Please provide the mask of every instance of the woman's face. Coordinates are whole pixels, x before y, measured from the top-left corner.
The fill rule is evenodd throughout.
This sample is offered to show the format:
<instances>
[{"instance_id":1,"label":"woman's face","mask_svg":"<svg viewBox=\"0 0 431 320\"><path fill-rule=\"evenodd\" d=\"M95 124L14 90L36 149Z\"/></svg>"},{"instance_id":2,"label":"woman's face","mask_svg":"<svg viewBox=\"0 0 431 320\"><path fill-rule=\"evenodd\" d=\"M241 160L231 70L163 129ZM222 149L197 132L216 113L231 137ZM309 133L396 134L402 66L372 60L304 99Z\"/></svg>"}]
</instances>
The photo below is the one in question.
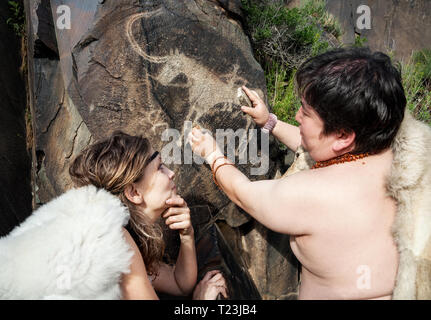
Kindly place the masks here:
<instances>
[{"instance_id":1,"label":"woman's face","mask_svg":"<svg viewBox=\"0 0 431 320\"><path fill-rule=\"evenodd\" d=\"M316 161L326 160L334 156L331 153L333 144L336 139L334 134L326 136L322 134L324 128L324 124L322 120L315 110L302 98L301 101L301 107L298 111L295 117L296 121L300 124L299 126L301 137L301 144L309 153L312 158Z\"/></svg>"},{"instance_id":2,"label":"woman's face","mask_svg":"<svg viewBox=\"0 0 431 320\"><path fill-rule=\"evenodd\" d=\"M139 207L143 208L143 211L153 222L157 220L167 207L166 204L166 200L176 195L176 187L173 180L175 173L167 168L162 162L160 154L152 149L150 152L152 160L145 168L142 178L135 183L134 184L137 191L141 196L143 200Z\"/></svg>"}]
</instances>

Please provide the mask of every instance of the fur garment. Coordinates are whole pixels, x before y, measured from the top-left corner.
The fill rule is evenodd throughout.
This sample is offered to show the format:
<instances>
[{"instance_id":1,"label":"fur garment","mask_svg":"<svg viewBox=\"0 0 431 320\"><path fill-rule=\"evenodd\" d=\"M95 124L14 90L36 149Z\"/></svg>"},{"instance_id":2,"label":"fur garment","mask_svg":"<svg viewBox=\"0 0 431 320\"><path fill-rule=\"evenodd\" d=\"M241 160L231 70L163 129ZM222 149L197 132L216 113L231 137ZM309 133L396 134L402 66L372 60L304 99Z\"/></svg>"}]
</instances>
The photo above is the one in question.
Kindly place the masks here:
<instances>
[{"instance_id":1,"label":"fur garment","mask_svg":"<svg viewBox=\"0 0 431 320\"><path fill-rule=\"evenodd\" d=\"M431 299L431 172L431 128L427 125L414 119L407 111L404 120L395 140L392 145L394 156L390 175L387 180L387 191L397 202L397 215L392 229L394 238L400 255L399 265L393 299Z\"/></svg>"},{"instance_id":2,"label":"fur garment","mask_svg":"<svg viewBox=\"0 0 431 320\"><path fill-rule=\"evenodd\" d=\"M102 189L96 189L93 185L70 190L41 207L5 237L0 238L0 299L121 299L120 281L122 274L130 272L129 268L132 252L124 236L122 227L128 223L129 212L119 199Z\"/></svg>"},{"instance_id":3,"label":"fur garment","mask_svg":"<svg viewBox=\"0 0 431 320\"><path fill-rule=\"evenodd\" d=\"M399 263L395 286L392 299L431 299L431 127L413 118L407 109L402 124L391 147L393 152L393 160L390 173L386 181L386 192L397 201L397 212L392 229L392 233L399 252ZM301 147L296 151L294 163L282 177L286 177L299 171L310 169L314 163L306 151Z\"/></svg>"}]
</instances>

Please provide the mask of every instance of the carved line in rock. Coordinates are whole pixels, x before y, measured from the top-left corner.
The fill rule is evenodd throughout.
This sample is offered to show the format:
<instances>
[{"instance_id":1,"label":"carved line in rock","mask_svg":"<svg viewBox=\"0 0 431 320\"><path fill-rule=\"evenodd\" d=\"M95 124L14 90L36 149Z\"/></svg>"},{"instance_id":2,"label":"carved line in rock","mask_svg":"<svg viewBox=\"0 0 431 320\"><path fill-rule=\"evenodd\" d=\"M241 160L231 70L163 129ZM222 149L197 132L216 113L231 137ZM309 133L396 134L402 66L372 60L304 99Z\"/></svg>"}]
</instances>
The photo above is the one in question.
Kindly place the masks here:
<instances>
[{"instance_id":1,"label":"carved line in rock","mask_svg":"<svg viewBox=\"0 0 431 320\"><path fill-rule=\"evenodd\" d=\"M202 64L188 57L176 49L170 51L169 55L165 56L152 56L147 54L142 48L136 40L132 31L133 24L140 19L146 19L157 16L163 13L163 9L160 8L150 12L142 12L130 16L126 23L126 37L134 51L148 62L158 64L165 64L156 77L150 77L164 86L180 86L189 89L190 107L185 118L188 121L193 114L195 119L199 119L207 110L206 105L214 104L213 100L212 91L207 84L199 85L199 82L210 77L213 83L212 85L218 88L221 93L220 100L231 101L236 98L236 91L235 84L240 83L247 83L244 79L238 75L239 67L236 63L233 67L233 71L229 76L222 79ZM172 80L180 73L187 74L189 83L185 85L172 84ZM251 121L247 117L247 127L251 126ZM183 142L183 131L179 140ZM204 105L199 106L200 102Z\"/></svg>"},{"instance_id":2,"label":"carved line in rock","mask_svg":"<svg viewBox=\"0 0 431 320\"><path fill-rule=\"evenodd\" d=\"M132 27L135 21L143 18L147 18L155 16L160 15L162 10L160 8L151 12L144 12L133 15L129 18L126 24L126 36L128 40L132 46L133 50L136 52L146 60L153 63L162 63L168 61L168 57L159 57L149 56L140 46L137 42L133 35L132 31Z\"/></svg>"}]
</instances>

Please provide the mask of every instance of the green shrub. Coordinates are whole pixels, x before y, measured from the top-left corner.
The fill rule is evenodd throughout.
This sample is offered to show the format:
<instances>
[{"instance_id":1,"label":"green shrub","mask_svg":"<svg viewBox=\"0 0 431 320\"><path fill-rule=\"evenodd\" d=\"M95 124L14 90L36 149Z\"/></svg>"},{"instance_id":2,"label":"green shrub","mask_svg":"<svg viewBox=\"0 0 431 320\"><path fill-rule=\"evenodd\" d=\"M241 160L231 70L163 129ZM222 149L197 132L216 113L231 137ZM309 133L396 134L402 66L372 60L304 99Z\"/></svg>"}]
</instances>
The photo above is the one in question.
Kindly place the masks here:
<instances>
[{"instance_id":1,"label":"green shrub","mask_svg":"<svg viewBox=\"0 0 431 320\"><path fill-rule=\"evenodd\" d=\"M23 9L21 5L16 1L8 1L10 13L11 15L6 21L7 25L12 28L15 34L19 37L20 37L24 36L25 32L25 17Z\"/></svg>"},{"instance_id":2,"label":"green shrub","mask_svg":"<svg viewBox=\"0 0 431 320\"><path fill-rule=\"evenodd\" d=\"M431 125L431 49L424 49L424 50L413 53L410 62L401 65L402 69L403 86L405 90L407 101L407 107L417 119Z\"/></svg>"},{"instance_id":3,"label":"green shrub","mask_svg":"<svg viewBox=\"0 0 431 320\"><path fill-rule=\"evenodd\" d=\"M241 0L246 14L246 24L247 30L250 35L257 59L263 66L275 63L285 67L289 71L296 68L308 57L322 52L328 49L329 45L328 40L323 38L322 33L326 32L326 37L336 39L341 35L341 29L338 23L325 11L325 2L321 0L309 0L302 7L289 9L285 5L283 1L265 1Z\"/></svg>"},{"instance_id":4,"label":"green shrub","mask_svg":"<svg viewBox=\"0 0 431 320\"><path fill-rule=\"evenodd\" d=\"M423 50L415 52L412 55L412 60L419 72L421 73L423 80L428 86L431 85L431 49L423 49Z\"/></svg>"},{"instance_id":5,"label":"green shrub","mask_svg":"<svg viewBox=\"0 0 431 320\"><path fill-rule=\"evenodd\" d=\"M300 106L300 101L296 94L295 85L295 73L300 64L308 58L324 52L334 47L343 45L338 41L342 33L339 23L330 15L326 12L324 0L308 0L302 7L289 9L285 6L284 1L271 1L241 0L246 14L246 29L249 33L256 58L261 65L265 72L268 95L268 102L280 120L296 125L295 115ZM426 49L413 54L411 62L402 65L403 84L406 92L407 105L415 117L431 125L431 49ZM368 40L364 37L356 35L354 45L358 47L364 46Z\"/></svg>"},{"instance_id":6,"label":"green shrub","mask_svg":"<svg viewBox=\"0 0 431 320\"><path fill-rule=\"evenodd\" d=\"M295 116L301 105L295 89L295 72L289 77L287 82L285 82L286 77L285 74L286 70L280 70L280 72L277 76L275 82L275 87L273 97L273 111L277 116L277 117L286 122L296 126L300 125L295 121Z\"/></svg>"},{"instance_id":7,"label":"green shrub","mask_svg":"<svg viewBox=\"0 0 431 320\"><path fill-rule=\"evenodd\" d=\"M366 42L367 44L367 38L365 37L360 36L362 35L357 35L356 33L355 37L355 41L354 46L357 47L361 47L365 46Z\"/></svg>"},{"instance_id":8,"label":"green shrub","mask_svg":"<svg viewBox=\"0 0 431 320\"><path fill-rule=\"evenodd\" d=\"M297 69L302 62L311 57L324 52L336 45L341 34L341 29L338 23L325 9L325 2L320 0L308 0L302 7L288 9L282 1L263 1L243 0L242 4L246 14L246 27L251 39L256 58L262 66L265 72L268 94L268 102L272 105L273 111L281 120L291 124L298 125L294 118L296 113L300 106L300 102L296 94L294 78Z\"/></svg>"}]
</instances>

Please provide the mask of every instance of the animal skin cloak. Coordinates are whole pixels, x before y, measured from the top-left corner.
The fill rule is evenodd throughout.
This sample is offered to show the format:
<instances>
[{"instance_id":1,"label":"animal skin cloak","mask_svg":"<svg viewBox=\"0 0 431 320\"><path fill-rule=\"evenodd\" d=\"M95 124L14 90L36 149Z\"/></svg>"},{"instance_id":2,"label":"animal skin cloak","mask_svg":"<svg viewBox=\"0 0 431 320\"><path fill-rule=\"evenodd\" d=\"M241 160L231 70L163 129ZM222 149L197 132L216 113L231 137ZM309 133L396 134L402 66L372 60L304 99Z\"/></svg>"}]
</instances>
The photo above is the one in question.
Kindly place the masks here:
<instances>
[{"instance_id":1,"label":"animal skin cloak","mask_svg":"<svg viewBox=\"0 0 431 320\"><path fill-rule=\"evenodd\" d=\"M122 273L128 273L133 253L128 244L123 233L122 226L126 225L129 219L129 212L119 199L106 191L92 186L70 190L39 208L21 224L5 237L0 238L0 300L9 299L121 299L120 281Z\"/></svg>"},{"instance_id":2,"label":"animal skin cloak","mask_svg":"<svg viewBox=\"0 0 431 320\"><path fill-rule=\"evenodd\" d=\"M391 147L394 155L390 174L386 181L386 189L389 195L397 201L397 212L392 229L392 233L399 252L399 265L392 299L431 299L431 157L431 127L413 118L407 109L402 124ZM311 168L314 162L301 146L296 152L294 162L283 177Z\"/></svg>"}]
</instances>

